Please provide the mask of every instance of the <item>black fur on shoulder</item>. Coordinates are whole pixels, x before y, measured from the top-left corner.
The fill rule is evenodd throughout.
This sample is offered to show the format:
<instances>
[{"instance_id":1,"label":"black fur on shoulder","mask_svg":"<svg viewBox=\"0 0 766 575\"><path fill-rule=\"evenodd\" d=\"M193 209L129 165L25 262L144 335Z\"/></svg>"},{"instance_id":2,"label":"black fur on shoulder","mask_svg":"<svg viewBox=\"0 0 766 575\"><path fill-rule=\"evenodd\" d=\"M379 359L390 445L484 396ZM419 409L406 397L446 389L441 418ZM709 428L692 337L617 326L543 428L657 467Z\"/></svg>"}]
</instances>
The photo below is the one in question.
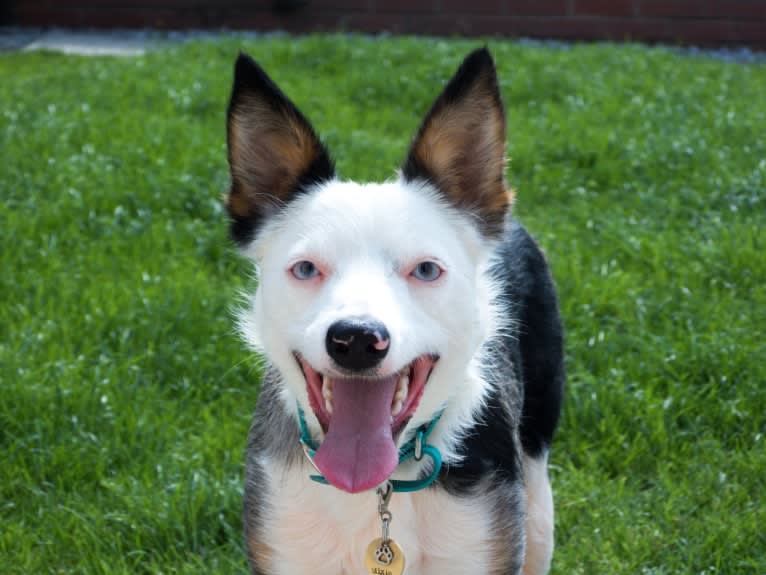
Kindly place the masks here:
<instances>
[{"instance_id":1,"label":"black fur on shoulder","mask_svg":"<svg viewBox=\"0 0 766 575\"><path fill-rule=\"evenodd\" d=\"M483 354L490 360L484 375L494 383L488 398L459 446L459 453L465 457L461 462L445 466L439 478L439 484L456 495L467 495L489 475L500 481L512 482L521 478L521 452L536 459L550 448L560 414L565 380L563 358L563 332L555 288L544 255L525 229L509 217L508 228L499 247L499 257L492 272L502 283L502 299L505 313L511 316L510 329L487 344Z\"/></svg>"},{"instance_id":2,"label":"black fur on shoulder","mask_svg":"<svg viewBox=\"0 0 766 575\"><path fill-rule=\"evenodd\" d=\"M509 279L505 287L505 298L514 304L513 315L515 324L514 335L518 342L521 376L523 383L523 406L520 425L521 442L525 453L535 458L550 448L559 419L563 398L565 379L563 345L564 339L558 301L552 276L543 253L525 229L512 221L506 234L508 239L500 247L501 262L499 266L508 270L504 271Z\"/></svg>"}]
</instances>

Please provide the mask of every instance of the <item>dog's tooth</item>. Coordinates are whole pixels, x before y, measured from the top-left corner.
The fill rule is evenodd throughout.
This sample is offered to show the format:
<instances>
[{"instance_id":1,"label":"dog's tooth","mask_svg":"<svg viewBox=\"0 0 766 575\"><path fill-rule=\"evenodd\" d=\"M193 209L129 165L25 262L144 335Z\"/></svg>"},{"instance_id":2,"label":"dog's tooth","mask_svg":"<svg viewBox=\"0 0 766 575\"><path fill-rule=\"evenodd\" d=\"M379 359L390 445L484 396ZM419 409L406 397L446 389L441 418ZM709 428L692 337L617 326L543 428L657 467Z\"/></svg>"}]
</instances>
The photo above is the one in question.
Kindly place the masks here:
<instances>
[{"instance_id":1,"label":"dog's tooth","mask_svg":"<svg viewBox=\"0 0 766 575\"><path fill-rule=\"evenodd\" d=\"M333 411L333 405L331 399L329 399L325 398L325 410L326 410L328 414L332 415Z\"/></svg>"},{"instance_id":2,"label":"dog's tooth","mask_svg":"<svg viewBox=\"0 0 766 575\"><path fill-rule=\"evenodd\" d=\"M395 395L395 400L399 400L404 401L408 395L409 389L409 378L406 374L399 379Z\"/></svg>"},{"instance_id":3,"label":"dog's tooth","mask_svg":"<svg viewBox=\"0 0 766 575\"><path fill-rule=\"evenodd\" d=\"M392 415L395 416L399 414L402 410L403 406L403 402L400 400L395 400L392 405L391 412Z\"/></svg>"},{"instance_id":4,"label":"dog's tooth","mask_svg":"<svg viewBox=\"0 0 766 575\"><path fill-rule=\"evenodd\" d=\"M322 381L322 389L321 389L323 397L328 400L331 400L333 395L332 380L325 375L324 374Z\"/></svg>"}]
</instances>

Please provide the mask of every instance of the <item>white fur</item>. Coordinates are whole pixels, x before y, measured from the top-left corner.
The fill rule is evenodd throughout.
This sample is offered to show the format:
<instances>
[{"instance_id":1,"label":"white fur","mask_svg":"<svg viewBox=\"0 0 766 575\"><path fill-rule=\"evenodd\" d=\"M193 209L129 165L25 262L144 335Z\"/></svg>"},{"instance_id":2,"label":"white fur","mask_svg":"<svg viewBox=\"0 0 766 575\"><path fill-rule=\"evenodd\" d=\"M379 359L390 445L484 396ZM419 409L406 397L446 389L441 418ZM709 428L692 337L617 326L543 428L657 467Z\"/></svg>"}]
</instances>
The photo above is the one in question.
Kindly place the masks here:
<instances>
[{"instance_id":1,"label":"white fur","mask_svg":"<svg viewBox=\"0 0 766 575\"><path fill-rule=\"evenodd\" d=\"M384 375L396 372L421 355L428 353L441 356L414 415L399 438L400 445L411 436L408 432L429 421L437 411L446 406L444 416L430 439L447 461L457 459L452 446L462 430L470 424L487 391L487 383L478 375L478 349L499 327L498 315L493 306L495 288L486 273L492 251L469 218L449 207L431 187L399 180L381 184L363 184L334 181L323 184L296 199L277 217L272 220L246 251L258 269L259 287L248 309L241 315L241 331L252 346L266 354L281 372L285 381L285 408L295 411L295 399L302 405L313 435L321 438L321 429L309 405L305 380L292 354L298 351L316 370L327 373L333 368L325 348L325 335L332 322L351 316L370 315L385 324L391 336L391 347L379 370ZM423 259L437 259L447 271L444 278L432 286L407 280L408 269ZM328 273L320 285L298 282L289 276L290 265L304 259L319 263ZM397 471L397 477L415 475L412 464Z\"/></svg>"},{"instance_id":2,"label":"white fur","mask_svg":"<svg viewBox=\"0 0 766 575\"><path fill-rule=\"evenodd\" d=\"M266 464L269 475L280 487L269 502L269 508L279 511L267 520L268 529L264 530L263 543L275 550L268 567L274 575L360 575L364 573L364 557L367 546L374 539L381 536L380 523L376 512L377 500L374 492L351 495L312 482L308 477L309 469L305 465L302 473L294 468L288 473L275 465ZM405 555L408 575L479 575L487 572L494 546L491 537L491 510L480 501L452 497L442 490L420 492L416 496L399 492L391 498L390 507L392 518L390 537L400 545Z\"/></svg>"},{"instance_id":3,"label":"white fur","mask_svg":"<svg viewBox=\"0 0 766 575\"><path fill-rule=\"evenodd\" d=\"M525 560L522 575L543 575L549 571L553 551L554 537L554 512L552 491L547 471L547 453L538 458L532 458L526 455L523 456L525 487L526 485L527 509L525 522L526 540L526 549Z\"/></svg>"}]
</instances>

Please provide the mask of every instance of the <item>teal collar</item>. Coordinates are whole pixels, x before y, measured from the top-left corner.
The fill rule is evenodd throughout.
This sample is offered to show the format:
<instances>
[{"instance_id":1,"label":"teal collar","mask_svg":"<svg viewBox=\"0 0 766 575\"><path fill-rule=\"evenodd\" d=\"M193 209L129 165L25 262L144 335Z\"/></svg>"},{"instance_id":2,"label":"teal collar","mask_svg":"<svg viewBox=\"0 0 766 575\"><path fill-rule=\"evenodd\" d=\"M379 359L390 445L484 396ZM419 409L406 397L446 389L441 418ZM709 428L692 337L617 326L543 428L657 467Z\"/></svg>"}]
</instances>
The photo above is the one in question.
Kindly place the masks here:
<instances>
[{"instance_id":1,"label":"teal collar","mask_svg":"<svg viewBox=\"0 0 766 575\"><path fill-rule=\"evenodd\" d=\"M399 449L399 464L413 458L418 462L425 455L432 459L433 465L430 474L422 479L409 481L405 480L390 480L394 492L413 492L421 490L429 486L436 480L442 465L442 457L440 451L435 447L427 443L427 439L440 419L444 410L440 410L429 423L418 428L413 438ZM302 408L298 404L298 416L301 434L300 441L307 456L313 462L313 458L318 447L316 443L311 438ZM310 475L311 480L326 485L330 484L322 475Z\"/></svg>"}]
</instances>

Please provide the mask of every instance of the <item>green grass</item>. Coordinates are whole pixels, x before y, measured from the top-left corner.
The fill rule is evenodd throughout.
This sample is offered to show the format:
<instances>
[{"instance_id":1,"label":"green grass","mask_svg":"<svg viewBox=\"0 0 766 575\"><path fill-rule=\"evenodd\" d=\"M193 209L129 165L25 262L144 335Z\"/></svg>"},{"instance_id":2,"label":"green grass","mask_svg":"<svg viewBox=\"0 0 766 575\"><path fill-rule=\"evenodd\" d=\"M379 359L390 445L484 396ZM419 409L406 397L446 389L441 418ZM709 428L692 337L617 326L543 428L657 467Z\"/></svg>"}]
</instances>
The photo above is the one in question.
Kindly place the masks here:
<instances>
[{"instance_id":1,"label":"green grass","mask_svg":"<svg viewBox=\"0 0 766 575\"><path fill-rule=\"evenodd\" d=\"M231 308L250 271L229 246L219 197L227 185L224 114L234 58L240 46L255 55L312 119L329 144L345 178L380 180L391 176L430 101L474 42L328 36L195 43L130 59L86 58L40 53L0 55L0 573L142 574L246 573L241 535L242 451L258 387L256 365L232 332ZM766 574L766 203L766 66L725 63L635 46L594 45L555 49L492 41L509 113L510 180L518 191L517 214L545 247L558 282L567 332L568 395L551 465L558 512L554 574Z\"/></svg>"}]
</instances>

